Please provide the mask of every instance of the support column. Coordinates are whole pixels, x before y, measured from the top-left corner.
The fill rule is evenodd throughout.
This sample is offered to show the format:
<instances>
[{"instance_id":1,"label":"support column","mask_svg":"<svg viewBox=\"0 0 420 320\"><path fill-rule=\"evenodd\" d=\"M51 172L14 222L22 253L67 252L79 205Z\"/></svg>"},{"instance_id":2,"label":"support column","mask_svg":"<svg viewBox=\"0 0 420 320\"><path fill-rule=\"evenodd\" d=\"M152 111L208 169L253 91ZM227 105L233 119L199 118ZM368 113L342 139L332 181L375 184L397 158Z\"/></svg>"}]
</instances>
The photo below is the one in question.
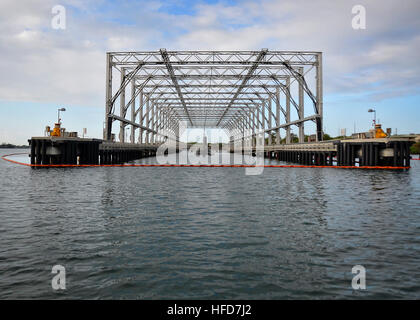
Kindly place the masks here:
<instances>
[{"instance_id":1,"label":"support column","mask_svg":"<svg viewBox=\"0 0 420 320\"><path fill-rule=\"evenodd\" d=\"M38 140L36 144L36 164L40 164L42 163L41 154L41 141Z\"/></svg>"},{"instance_id":2,"label":"support column","mask_svg":"<svg viewBox=\"0 0 420 320\"><path fill-rule=\"evenodd\" d=\"M125 105L125 88L121 91L120 98L120 117L125 118L125 109L124 111ZM119 138L120 142L125 142L125 131L124 133L125 127L125 123L120 121L120 129ZM125 76L125 68L121 68L121 87L122 87L124 82Z\"/></svg>"},{"instance_id":3,"label":"support column","mask_svg":"<svg viewBox=\"0 0 420 320\"><path fill-rule=\"evenodd\" d=\"M256 145L255 137L256 129L256 120L255 109L254 112L252 114L252 136L251 145L253 149Z\"/></svg>"},{"instance_id":4,"label":"support column","mask_svg":"<svg viewBox=\"0 0 420 320\"><path fill-rule=\"evenodd\" d=\"M146 104L146 123L145 125L148 129L149 127L149 123L150 117L149 119L150 108L150 104L149 99L147 99ZM149 135L150 133L147 129L145 143L148 144L149 144Z\"/></svg>"},{"instance_id":5,"label":"support column","mask_svg":"<svg viewBox=\"0 0 420 320\"><path fill-rule=\"evenodd\" d=\"M257 132L256 139L261 139L261 124L260 120L261 116L261 110L259 107L257 110ZM257 144L261 145L261 141L257 141L259 142Z\"/></svg>"},{"instance_id":6,"label":"support column","mask_svg":"<svg viewBox=\"0 0 420 320\"><path fill-rule=\"evenodd\" d=\"M32 139L30 140L31 152L31 164L35 164L35 153L36 141Z\"/></svg>"},{"instance_id":7,"label":"support column","mask_svg":"<svg viewBox=\"0 0 420 320\"><path fill-rule=\"evenodd\" d=\"M270 95L268 102L268 127L271 128L272 128L272 99ZM268 144L271 146L273 144L272 133L270 130L268 133Z\"/></svg>"},{"instance_id":8,"label":"support column","mask_svg":"<svg viewBox=\"0 0 420 320\"><path fill-rule=\"evenodd\" d=\"M152 103L151 114L151 125L152 126L148 125L150 129L156 129L154 128L155 116L155 111L156 107L155 103ZM153 131L151 134L151 141L149 141L153 144L155 141L155 134Z\"/></svg>"},{"instance_id":9,"label":"support column","mask_svg":"<svg viewBox=\"0 0 420 320\"><path fill-rule=\"evenodd\" d=\"M286 89L287 87L286 94L286 123L289 123L290 121L290 77L287 77L286 82ZM290 125L286 127L286 143L289 144L291 143L291 130Z\"/></svg>"},{"instance_id":10,"label":"support column","mask_svg":"<svg viewBox=\"0 0 420 320\"><path fill-rule=\"evenodd\" d=\"M317 131L317 141L322 141L323 139L323 99L322 78L322 53L318 53L317 56L316 77L316 104L318 112L319 118L318 117L316 121Z\"/></svg>"},{"instance_id":11,"label":"support column","mask_svg":"<svg viewBox=\"0 0 420 320\"><path fill-rule=\"evenodd\" d=\"M262 109L261 107L262 113L262 137L263 141L262 145L265 146L265 129L266 125L265 118L266 106L266 102L264 99L262 103Z\"/></svg>"},{"instance_id":12,"label":"support column","mask_svg":"<svg viewBox=\"0 0 420 320\"><path fill-rule=\"evenodd\" d=\"M110 53L107 53L106 58L106 98L105 96L106 105L105 107L106 111L105 120L104 139L109 141L111 140L112 126L112 118L109 116L112 108L111 97L112 99L112 57Z\"/></svg>"},{"instance_id":13,"label":"support column","mask_svg":"<svg viewBox=\"0 0 420 320\"><path fill-rule=\"evenodd\" d=\"M46 164L46 141L44 140L42 140L41 153L41 160L42 164Z\"/></svg>"},{"instance_id":14,"label":"support column","mask_svg":"<svg viewBox=\"0 0 420 320\"><path fill-rule=\"evenodd\" d=\"M304 91L302 83L299 83L299 113L298 111L299 120L302 120L304 117ZM299 125L299 143L303 143L305 139L304 128L304 122L301 122ZM302 67L300 68L299 69L299 73L303 76L304 69Z\"/></svg>"},{"instance_id":15,"label":"support column","mask_svg":"<svg viewBox=\"0 0 420 320\"><path fill-rule=\"evenodd\" d=\"M136 127L134 125L136 116L135 113L136 109L135 108L135 82L134 78L131 82L131 94L132 98L131 111L131 120L133 124L131 126L131 131L130 142L134 144L135 142L135 129Z\"/></svg>"},{"instance_id":16,"label":"support column","mask_svg":"<svg viewBox=\"0 0 420 320\"><path fill-rule=\"evenodd\" d=\"M142 90L139 94L139 124L142 125L143 125L143 105L144 104L143 99L143 93ZM144 130L141 128L139 128L139 133L138 142L141 144L143 141Z\"/></svg>"},{"instance_id":17,"label":"support column","mask_svg":"<svg viewBox=\"0 0 420 320\"><path fill-rule=\"evenodd\" d=\"M160 110L162 109L158 110L158 118L156 128L158 129L156 129L159 134L161 132L162 118L162 110ZM161 141L161 136L162 135L158 134L156 139L157 143L160 143Z\"/></svg>"},{"instance_id":18,"label":"support column","mask_svg":"<svg viewBox=\"0 0 420 320\"><path fill-rule=\"evenodd\" d=\"M280 89L277 85L276 90L276 126L279 126L280 124ZM276 131L276 144L280 144L281 137L280 136L280 128L277 128Z\"/></svg>"}]
</instances>

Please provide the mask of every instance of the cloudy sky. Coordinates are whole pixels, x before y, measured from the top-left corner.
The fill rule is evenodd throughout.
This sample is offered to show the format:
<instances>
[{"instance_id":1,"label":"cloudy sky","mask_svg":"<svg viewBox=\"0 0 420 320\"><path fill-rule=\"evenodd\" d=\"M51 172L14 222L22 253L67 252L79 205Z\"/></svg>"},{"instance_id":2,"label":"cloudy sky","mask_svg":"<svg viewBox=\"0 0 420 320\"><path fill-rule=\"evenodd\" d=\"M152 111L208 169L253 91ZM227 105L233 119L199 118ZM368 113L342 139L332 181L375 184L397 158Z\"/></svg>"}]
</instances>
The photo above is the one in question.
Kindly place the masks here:
<instances>
[{"instance_id":1,"label":"cloudy sky","mask_svg":"<svg viewBox=\"0 0 420 320\"><path fill-rule=\"evenodd\" d=\"M416 0L349 0L333 1L329 0L225 1L137 1L73 0L62 1L38 0L1 0L0 5L0 142L24 144L30 136L41 135L45 126L54 124L57 106L65 106L67 110L63 117L67 130L80 131L87 126L89 136L101 138L105 103L105 51L156 50L163 48L170 50L236 50L268 48L272 50L299 50L322 51L324 55L324 102L325 132L336 136L341 128L347 128L347 132L368 130L373 116L366 111L374 107L383 126L398 129L398 133L420 132L420 109L418 104L420 95L420 64L418 60L420 49L420 2ZM66 7L66 29L58 30L51 28L52 9L57 3ZM366 8L366 30L352 29L352 7L360 4Z\"/></svg>"}]
</instances>

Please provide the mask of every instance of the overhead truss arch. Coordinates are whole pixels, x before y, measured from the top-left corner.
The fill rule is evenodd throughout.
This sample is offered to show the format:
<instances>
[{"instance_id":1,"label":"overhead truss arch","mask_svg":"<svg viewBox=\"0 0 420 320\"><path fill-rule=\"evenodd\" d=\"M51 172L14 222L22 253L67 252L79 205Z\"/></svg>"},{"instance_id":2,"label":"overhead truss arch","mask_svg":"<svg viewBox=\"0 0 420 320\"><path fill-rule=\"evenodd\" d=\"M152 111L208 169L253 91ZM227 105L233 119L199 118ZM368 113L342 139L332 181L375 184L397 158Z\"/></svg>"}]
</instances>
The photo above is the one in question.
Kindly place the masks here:
<instances>
[{"instance_id":1,"label":"overhead truss arch","mask_svg":"<svg viewBox=\"0 0 420 320\"><path fill-rule=\"evenodd\" d=\"M262 131L270 137L272 143L280 143L280 129L285 130L286 142L291 142L291 126L299 127L299 141L304 142L304 122L315 122L316 140L322 140L323 99L322 78L322 53L302 51L271 51L267 49L256 51L169 51L161 49L157 51L125 52L108 52L106 60L106 103L104 140L113 140L113 122L120 122L119 140L125 143L125 126L131 126L130 143L160 143L165 137L164 130L172 130L176 133L180 121L187 121L190 127L220 128L226 131L245 132L245 128L255 132ZM309 103L314 107L303 107Z\"/></svg>"}]
</instances>

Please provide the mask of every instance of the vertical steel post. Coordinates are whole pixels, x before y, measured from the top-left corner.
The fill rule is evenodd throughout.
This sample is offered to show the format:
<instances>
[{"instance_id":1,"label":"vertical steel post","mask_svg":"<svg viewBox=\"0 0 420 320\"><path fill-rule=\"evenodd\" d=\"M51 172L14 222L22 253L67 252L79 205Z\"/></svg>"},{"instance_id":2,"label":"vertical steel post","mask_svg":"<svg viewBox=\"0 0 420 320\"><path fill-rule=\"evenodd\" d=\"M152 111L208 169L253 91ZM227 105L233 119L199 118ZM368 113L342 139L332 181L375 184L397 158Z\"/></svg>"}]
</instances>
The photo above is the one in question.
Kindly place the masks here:
<instances>
[{"instance_id":1,"label":"vertical steel post","mask_svg":"<svg viewBox=\"0 0 420 320\"><path fill-rule=\"evenodd\" d=\"M268 127L271 128L272 128L272 99L270 95L268 102L268 107L269 111L268 114ZM271 145L273 144L272 133L271 129L268 133L268 144Z\"/></svg>"},{"instance_id":2,"label":"vertical steel post","mask_svg":"<svg viewBox=\"0 0 420 320\"><path fill-rule=\"evenodd\" d=\"M265 119L266 105L266 101L264 100L262 100L262 105L261 109L262 113L262 136L263 142L262 140L262 145L265 146L265 133L266 123Z\"/></svg>"},{"instance_id":3,"label":"vertical steel post","mask_svg":"<svg viewBox=\"0 0 420 320\"><path fill-rule=\"evenodd\" d=\"M156 106L154 102L152 104L152 112L151 119L152 125L149 124L148 127L151 129L155 129L154 127L155 125L154 123L155 119L155 112ZM150 143L155 143L155 134L153 131L152 134L150 138Z\"/></svg>"},{"instance_id":4,"label":"vertical steel post","mask_svg":"<svg viewBox=\"0 0 420 320\"><path fill-rule=\"evenodd\" d=\"M290 77L287 77L286 80L286 89L287 87L286 94L286 115L285 119L286 123L289 123L290 121ZM291 130L290 125L286 127L286 143L289 144L291 143Z\"/></svg>"},{"instance_id":5,"label":"vertical steel post","mask_svg":"<svg viewBox=\"0 0 420 320\"><path fill-rule=\"evenodd\" d=\"M139 124L143 126L143 112L144 108L143 104L144 104L143 98L143 94L142 90L139 94ZM138 142L141 144L143 141L143 135L144 131L143 128L139 128L139 133Z\"/></svg>"},{"instance_id":6,"label":"vertical steel post","mask_svg":"<svg viewBox=\"0 0 420 320\"><path fill-rule=\"evenodd\" d=\"M134 125L136 116L135 113L136 109L135 108L135 81L134 78L131 82L131 96L132 101L131 106L131 122L132 120L131 131L130 142L133 143L135 143L135 129L136 127Z\"/></svg>"},{"instance_id":7,"label":"vertical steel post","mask_svg":"<svg viewBox=\"0 0 420 320\"><path fill-rule=\"evenodd\" d=\"M252 114L252 135L251 146L252 148L256 146L255 136L256 130L256 120L255 109Z\"/></svg>"},{"instance_id":8,"label":"vertical steel post","mask_svg":"<svg viewBox=\"0 0 420 320\"><path fill-rule=\"evenodd\" d=\"M149 119L150 103L148 98L146 101L146 120L145 127L148 128L149 128ZM149 144L149 130L146 131L146 136L145 143L148 144Z\"/></svg>"},{"instance_id":9,"label":"vertical steel post","mask_svg":"<svg viewBox=\"0 0 420 320\"><path fill-rule=\"evenodd\" d=\"M106 101L105 110L106 108L105 115L105 126L104 139L109 141L111 140L112 126L112 118L110 117L110 113L112 109L112 100L111 102L112 96L112 55L109 53L107 53L106 58L106 98L105 96Z\"/></svg>"},{"instance_id":10,"label":"vertical steel post","mask_svg":"<svg viewBox=\"0 0 420 320\"><path fill-rule=\"evenodd\" d=\"M276 90L276 126L280 126L280 89L277 85ZM280 128L277 128L276 131L276 144L280 144Z\"/></svg>"},{"instance_id":11,"label":"vertical steel post","mask_svg":"<svg viewBox=\"0 0 420 320\"><path fill-rule=\"evenodd\" d=\"M125 88L121 91L120 98L120 116L121 118L125 118ZM125 127L125 123L121 121L120 122L120 129L119 138L120 142L125 142L125 133L124 131ZM120 84L122 88L125 78L125 68L121 68L121 80Z\"/></svg>"},{"instance_id":12,"label":"vertical steel post","mask_svg":"<svg viewBox=\"0 0 420 320\"><path fill-rule=\"evenodd\" d=\"M302 120L304 117L304 91L302 83L299 83L299 113L298 111L299 120ZM300 122L299 125L299 143L303 143L305 139L304 128L304 122ZM301 66L299 69L299 73L303 76L304 69Z\"/></svg>"},{"instance_id":13,"label":"vertical steel post","mask_svg":"<svg viewBox=\"0 0 420 320\"><path fill-rule=\"evenodd\" d=\"M323 83L322 74L322 54L320 51L317 55L316 76L316 104L319 117L316 121L317 131L317 141L322 141L323 139L323 94L322 81Z\"/></svg>"},{"instance_id":14,"label":"vertical steel post","mask_svg":"<svg viewBox=\"0 0 420 320\"><path fill-rule=\"evenodd\" d=\"M261 116L261 110L259 107L257 110L257 134L256 138L259 139L261 139L261 124L260 120ZM258 141L259 145L261 145L261 141Z\"/></svg>"}]
</instances>

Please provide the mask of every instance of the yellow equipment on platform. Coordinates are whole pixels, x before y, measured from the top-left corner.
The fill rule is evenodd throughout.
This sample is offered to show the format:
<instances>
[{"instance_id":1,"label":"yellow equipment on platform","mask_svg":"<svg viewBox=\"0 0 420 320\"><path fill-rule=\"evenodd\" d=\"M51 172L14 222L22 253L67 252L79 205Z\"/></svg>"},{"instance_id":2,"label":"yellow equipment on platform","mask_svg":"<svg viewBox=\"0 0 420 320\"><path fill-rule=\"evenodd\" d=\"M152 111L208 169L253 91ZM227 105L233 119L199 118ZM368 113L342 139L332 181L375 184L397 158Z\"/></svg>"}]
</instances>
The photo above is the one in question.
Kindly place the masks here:
<instances>
[{"instance_id":1,"label":"yellow equipment on platform","mask_svg":"<svg viewBox=\"0 0 420 320\"><path fill-rule=\"evenodd\" d=\"M381 125L382 124L375 124L375 138L385 138L389 136L382 130Z\"/></svg>"},{"instance_id":2,"label":"yellow equipment on platform","mask_svg":"<svg viewBox=\"0 0 420 320\"><path fill-rule=\"evenodd\" d=\"M55 123L55 125L52 131L50 131L50 135L53 136L60 137L61 135L61 124L59 123Z\"/></svg>"}]
</instances>

